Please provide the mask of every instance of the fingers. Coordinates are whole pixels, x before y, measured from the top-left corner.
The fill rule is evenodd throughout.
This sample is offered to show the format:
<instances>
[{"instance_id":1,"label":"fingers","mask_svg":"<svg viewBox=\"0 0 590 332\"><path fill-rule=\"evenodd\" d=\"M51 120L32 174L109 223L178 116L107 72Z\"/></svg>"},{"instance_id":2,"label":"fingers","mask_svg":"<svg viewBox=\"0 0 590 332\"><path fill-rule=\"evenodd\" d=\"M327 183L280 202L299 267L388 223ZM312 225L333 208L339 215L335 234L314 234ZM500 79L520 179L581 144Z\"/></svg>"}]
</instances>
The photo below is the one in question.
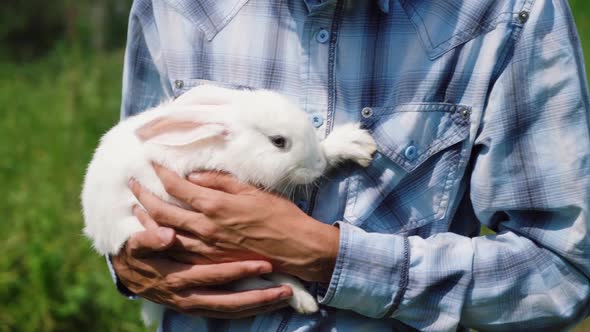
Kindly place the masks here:
<instances>
[{"instance_id":1,"label":"fingers","mask_svg":"<svg viewBox=\"0 0 590 332\"><path fill-rule=\"evenodd\" d=\"M216 263L216 262L204 256L198 254L183 252L185 251L168 251L166 255L175 261L186 264L197 265L201 265L212 264Z\"/></svg>"},{"instance_id":2,"label":"fingers","mask_svg":"<svg viewBox=\"0 0 590 332\"><path fill-rule=\"evenodd\" d=\"M213 246L208 244L204 241L199 239L194 236L188 236L181 234L177 234L177 237L173 247L172 248L173 250L181 252L194 253L205 256L209 256L218 254L222 253L220 249L213 245Z\"/></svg>"},{"instance_id":3,"label":"fingers","mask_svg":"<svg viewBox=\"0 0 590 332\"><path fill-rule=\"evenodd\" d=\"M199 186L208 188L233 194L237 194L246 190L251 190L256 188L246 183L239 182L234 176L229 174L220 172L194 172L189 175L188 178L189 181Z\"/></svg>"},{"instance_id":4,"label":"fingers","mask_svg":"<svg viewBox=\"0 0 590 332\"><path fill-rule=\"evenodd\" d=\"M129 179L129 187L134 195L145 209L147 210L149 216L143 216L144 221L140 220L140 222L146 221L150 217L156 220L156 224L160 224L161 219L165 217L177 219L186 219L191 217L193 213L175 205L166 202L147 190L139 183L133 179ZM134 207L134 214L137 210Z\"/></svg>"},{"instance_id":5,"label":"fingers","mask_svg":"<svg viewBox=\"0 0 590 332\"><path fill-rule=\"evenodd\" d=\"M218 285L225 284L247 277L256 276L263 274L270 273L272 270L270 263L263 261L242 261L238 262L233 262L203 265L189 265L189 268L182 270L176 269L176 265L185 265L183 264L171 264L172 271L162 271L167 285L170 289L185 289L193 287Z\"/></svg>"},{"instance_id":6,"label":"fingers","mask_svg":"<svg viewBox=\"0 0 590 332\"><path fill-rule=\"evenodd\" d=\"M121 263L115 256L114 263L118 267L117 273L127 287L133 292L154 302L161 303L188 314L199 315L210 317L230 318L245 317L278 309L287 306L287 300L294 294L288 286L281 286L260 290L232 291L206 287L223 285L241 279L271 272L272 268L270 262L260 261L248 261L196 266L179 263L165 258L149 258L129 261ZM118 265L124 264L122 268Z\"/></svg>"},{"instance_id":7,"label":"fingers","mask_svg":"<svg viewBox=\"0 0 590 332\"><path fill-rule=\"evenodd\" d=\"M162 227L155 228L151 228L141 232L136 233L130 237L126 244L125 249L129 255L137 258L144 257L150 254L150 253L163 251L173 245L175 238L175 233L173 229Z\"/></svg>"},{"instance_id":8,"label":"fingers","mask_svg":"<svg viewBox=\"0 0 590 332\"><path fill-rule=\"evenodd\" d=\"M154 168L166 191L171 195L187 204L197 211L202 212L209 215L215 213L220 205L223 204L224 196L223 192L195 185L179 176L179 175L163 167L154 164Z\"/></svg>"},{"instance_id":9,"label":"fingers","mask_svg":"<svg viewBox=\"0 0 590 332\"><path fill-rule=\"evenodd\" d=\"M231 243L214 243L213 245L206 240L204 240L191 236L180 233L176 235L176 240L173 247L174 249L196 253L206 256L211 257L218 257L226 253L230 253L231 251L242 252L245 250L239 246ZM245 257L240 256L238 260L244 260Z\"/></svg>"},{"instance_id":10,"label":"fingers","mask_svg":"<svg viewBox=\"0 0 590 332\"><path fill-rule=\"evenodd\" d=\"M146 211L139 207L139 206L135 205L132 210L133 213L143 226L147 229L153 229L158 227L158 225L149 215Z\"/></svg>"},{"instance_id":11,"label":"fingers","mask_svg":"<svg viewBox=\"0 0 590 332\"><path fill-rule=\"evenodd\" d=\"M182 231L201 236L206 239L210 239L219 234L217 226L211 222L201 214L193 211L189 211L175 205L166 202L144 188L136 180L130 180L129 186L133 193L141 204L147 210L146 214L142 213L140 209L134 209L134 211L142 223L145 222L149 224L153 221L158 225L172 228Z\"/></svg>"},{"instance_id":12,"label":"fingers","mask_svg":"<svg viewBox=\"0 0 590 332\"><path fill-rule=\"evenodd\" d=\"M244 310L235 312L224 312L208 310L201 309L199 310L192 310L184 313L195 316L212 318L223 319L237 319L249 317L258 315L282 309L289 306L288 301L284 300L286 301L281 301L271 304L251 309Z\"/></svg>"},{"instance_id":13,"label":"fingers","mask_svg":"<svg viewBox=\"0 0 590 332\"><path fill-rule=\"evenodd\" d=\"M211 262L217 262L215 263L255 260L266 260L269 258L251 251L245 250L231 243L219 242L211 244L193 236L186 236L181 234L177 234L175 244L166 252L174 253L173 258L182 262L190 262L196 264L207 264Z\"/></svg>"},{"instance_id":14,"label":"fingers","mask_svg":"<svg viewBox=\"0 0 590 332\"><path fill-rule=\"evenodd\" d=\"M231 313L241 312L245 310L253 309L275 304L289 299L293 294L291 289L287 286L282 285L276 287L259 290L251 290L240 292L226 290L212 289L193 289L183 292L173 297L174 301L180 309L186 311L199 310L203 310Z\"/></svg>"}]
</instances>

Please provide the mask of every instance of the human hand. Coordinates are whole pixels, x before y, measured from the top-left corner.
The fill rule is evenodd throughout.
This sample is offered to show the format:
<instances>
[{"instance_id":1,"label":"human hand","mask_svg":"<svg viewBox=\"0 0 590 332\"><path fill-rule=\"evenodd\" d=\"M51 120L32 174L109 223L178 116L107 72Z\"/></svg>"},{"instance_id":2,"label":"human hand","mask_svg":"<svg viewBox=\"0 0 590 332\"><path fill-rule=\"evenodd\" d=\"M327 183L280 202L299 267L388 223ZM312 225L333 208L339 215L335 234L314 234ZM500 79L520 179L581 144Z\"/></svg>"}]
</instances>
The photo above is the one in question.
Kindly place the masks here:
<instances>
[{"instance_id":1,"label":"human hand","mask_svg":"<svg viewBox=\"0 0 590 332\"><path fill-rule=\"evenodd\" d=\"M272 270L271 263L264 261L245 261L197 265L181 263L167 257L164 253L175 243L175 232L168 228L158 227L155 223L147 224L151 221L143 210L138 209L134 211L147 229L132 236L118 255L111 259L118 277L125 286L134 293L153 302L159 303L185 314L216 318L242 318L276 310L288 306L287 300L292 296L292 290L285 285L262 290L254 290L235 292L215 287L243 278L268 273Z\"/></svg>"},{"instance_id":2,"label":"human hand","mask_svg":"<svg viewBox=\"0 0 590 332\"><path fill-rule=\"evenodd\" d=\"M197 253L209 252L208 259L215 261L226 261L227 257L237 253L256 255L268 258L279 271L294 275L308 281L329 282L335 263L338 249L339 229L315 220L304 213L288 200L250 185L239 182L230 175L208 172L189 177L189 181L162 167L155 165L155 170L168 193L191 207L195 211L190 211L163 201L143 188L136 181L130 181L130 188L151 217L158 225L174 228L177 232L191 235L187 237L178 237L178 242L185 248L198 247Z\"/></svg>"}]
</instances>

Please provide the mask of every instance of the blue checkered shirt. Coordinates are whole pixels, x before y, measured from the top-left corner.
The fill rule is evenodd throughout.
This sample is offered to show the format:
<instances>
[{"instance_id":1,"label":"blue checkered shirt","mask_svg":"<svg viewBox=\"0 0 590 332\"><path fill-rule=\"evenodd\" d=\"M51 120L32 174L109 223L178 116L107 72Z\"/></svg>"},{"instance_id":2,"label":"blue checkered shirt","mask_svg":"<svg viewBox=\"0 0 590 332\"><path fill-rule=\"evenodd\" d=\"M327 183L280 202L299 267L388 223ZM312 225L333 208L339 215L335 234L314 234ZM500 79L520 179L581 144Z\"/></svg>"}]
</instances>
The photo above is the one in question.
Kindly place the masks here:
<instances>
[{"instance_id":1,"label":"blue checkered shirt","mask_svg":"<svg viewBox=\"0 0 590 332\"><path fill-rule=\"evenodd\" d=\"M186 316L168 309L160 331L403 331L407 330L446 331L474 328L481 330L563 330L582 320L590 312L590 174L589 101L581 50L570 10L565 0L339 0L275 0L136 0L132 7L125 64L122 115L127 117L203 83L227 87L277 90L299 102L322 137L343 122L361 122L377 140L379 151L372 165L365 169L349 165L329 175L310 198L297 200L299 206L321 222L339 224L341 235L337 263L329 286L310 285L310 290L316 293L322 308L316 315L303 316L286 309L248 319L218 320ZM493 235L478 236L482 224L497 232Z\"/></svg>"}]
</instances>

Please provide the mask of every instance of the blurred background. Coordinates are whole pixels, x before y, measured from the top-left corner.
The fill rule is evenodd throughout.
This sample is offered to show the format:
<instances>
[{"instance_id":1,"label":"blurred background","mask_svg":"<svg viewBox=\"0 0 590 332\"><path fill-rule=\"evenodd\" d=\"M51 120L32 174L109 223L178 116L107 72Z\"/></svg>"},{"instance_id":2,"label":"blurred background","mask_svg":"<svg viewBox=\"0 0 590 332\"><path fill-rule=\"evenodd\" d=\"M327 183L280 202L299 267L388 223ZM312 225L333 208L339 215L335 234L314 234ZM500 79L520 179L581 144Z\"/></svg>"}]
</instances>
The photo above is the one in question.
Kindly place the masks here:
<instances>
[{"instance_id":1,"label":"blurred background","mask_svg":"<svg viewBox=\"0 0 590 332\"><path fill-rule=\"evenodd\" d=\"M91 251L89 244L81 235L82 222L78 198L85 167L101 134L118 121L120 100L123 53L127 21L131 0L1 0L0 5L0 105L4 105L0 120L0 263L0 331L145 331L139 320L137 303L123 298L115 290L103 259ZM586 64L590 67L590 3L585 0L570 0L586 54ZM590 320L578 327L576 331L590 331Z\"/></svg>"}]
</instances>

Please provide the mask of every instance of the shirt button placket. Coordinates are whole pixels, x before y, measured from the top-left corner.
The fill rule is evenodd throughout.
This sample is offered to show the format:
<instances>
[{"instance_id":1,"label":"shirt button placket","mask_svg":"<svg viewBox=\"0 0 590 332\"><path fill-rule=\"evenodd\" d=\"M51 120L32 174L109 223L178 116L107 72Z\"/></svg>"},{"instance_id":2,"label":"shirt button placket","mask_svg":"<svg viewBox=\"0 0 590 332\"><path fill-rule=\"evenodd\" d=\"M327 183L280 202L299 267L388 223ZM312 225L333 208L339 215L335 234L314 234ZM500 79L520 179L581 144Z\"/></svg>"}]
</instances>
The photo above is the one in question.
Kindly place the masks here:
<instances>
[{"instance_id":1,"label":"shirt button placket","mask_svg":"<svg viewBox=\"0 0 590 332\"><path fill-rule=\"evenodd\" d=\"M370 118L373 114L373 109L369 107L366 107L361 110L361 114L363 118Z\"/></svg>"}]
</instances>

